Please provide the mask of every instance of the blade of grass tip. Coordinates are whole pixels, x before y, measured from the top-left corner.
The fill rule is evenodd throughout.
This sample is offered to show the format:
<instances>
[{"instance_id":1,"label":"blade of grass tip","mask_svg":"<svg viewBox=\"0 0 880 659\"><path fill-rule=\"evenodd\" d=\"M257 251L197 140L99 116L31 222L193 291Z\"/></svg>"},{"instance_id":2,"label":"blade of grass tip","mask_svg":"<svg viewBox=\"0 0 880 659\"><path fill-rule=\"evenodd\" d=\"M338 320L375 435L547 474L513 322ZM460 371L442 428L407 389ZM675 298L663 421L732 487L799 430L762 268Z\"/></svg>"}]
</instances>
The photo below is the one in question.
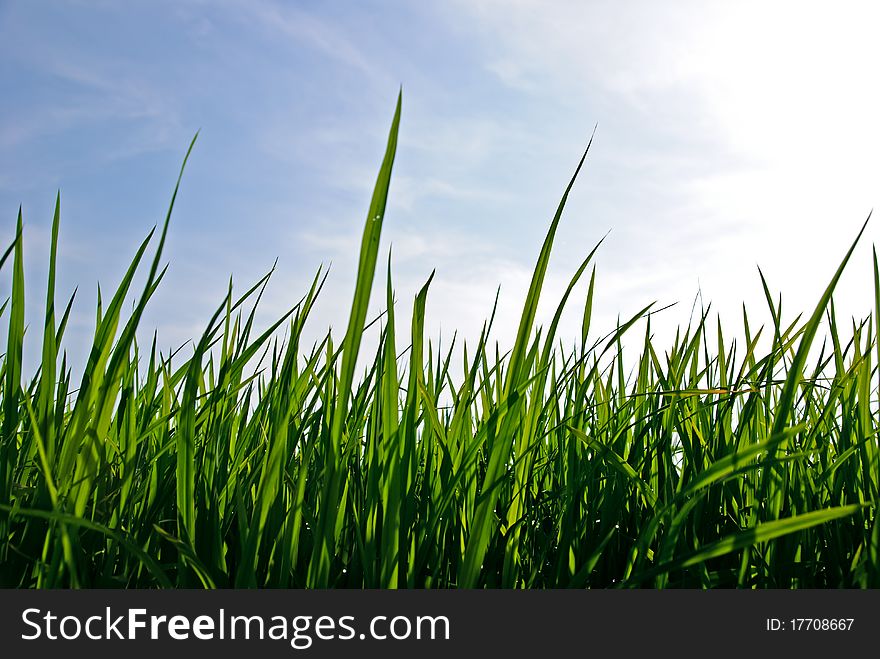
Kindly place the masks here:
<instances>
[{"instance_id":1,"label":"blade of grass tip","mask_svg":"<svg viewBox=\"0 0 880 659\"><path fill-rule=\"evenodd\" d=\"M540 363L540 369L549 364L552 355L553 347L553 342L555 338L558 325L560 321L564 308L571 293L574 288L595 254L607 236L607 233L592 249L584 259L575 273L572 277L561 299L548 330ZM592 289L593 281L591 276L590 287L588 293L588 304L590 308L592 304ZM585 316L584 320L587 326L589 325L589 313L585 307ZM595 267L592 274L595 275Z\"/></svg>"},{"instance_id":2,"label":"blade of grass tip","mask_svg":"<svg viewBox=\"0 0 880 659\"><path fill-rule=\"evenodd\" d=\"M43 342L41 374L41 381L37 403L39 424L49 464L54 463L55 447L55 423L51 417L53 406L56 372L57 353L55 315L55 291L56 263L60 214L60 191L56 197L56 201L51 232L51 238Z\"/></svg>"},{"instance_id":3,"label":"blade of grass tip","mask_svg":"<svg viewBox=\"0 0 880 659\"><path fill-rule=\"evenodd\" d=\"M825 290L811 316L803 328L803 334L797 351L790 366L778 401L771 434L776 436L781 435L787 425L794 405L796 394L802 378L809 350L836 286L871 218L871 212L869 214ZM782 479L781 466L775 465L765 472L763 491L772 494L769 508L770 516L774 519L779 518L785 493L781 485ZM771 459L777 451L784 451L787 447L788 442L784 440L770 452Z\"/></svg>"},{"instance_id":4,"label":"blade of grass tip","mask_svg":"<svg viewBox=\"0 0 880 659\"><path fill-rule=\"evenodd\" d=\"M315 587L328 585L332 558L335 554L336 533L338 514L344 503L340 501L342 474L341 464L343 427L347 416L347 409L374 276L381 233L396 150L402 101L402 90L398 97L385 152L374 189L363 234L355 290L346 334L344 339L337 397L333 412L328 455L325 469L318 526L308 576L308 585Z\"/></svg>"},{"instance_id":5,"label":"blade of grass tip","mask_svg":"<svg viewBox=\"0 0 880 659\"><path fill-rule=\"evenodd\" d=\"M585 348L589 332L591 321L593 303L596 268L594 264L591 275L584 310L582 325L582 341L581 346L582 350Z\"/></svg>"},{"instance_id":6,"label":"blade of grass tip","mask_svg":"<svg viewBox=\"0 0 880 659\"><path fill-rule=\"evenodd\" d=\"M508 390L517 386L533 325L558 225L569 195L583 166L590 149L595 132L595 128L587 146L565 190L559 203L539 254L527 294L518 330L509 364L508 378L504 388Z\"/></svg>"},{"instance_id":7,"label":"blade of grass tip","mask_svg":"<svg viewBox=\"0 0 880 659\"><path fill-rule=\"evenodd\" d=\"M61 345L64 334L72 309L72 308L78 289L75 288L68 301L61 316L61 318L57 325L55 340L56 352L57 355L57 347ZM65 373L62 369L61 374Z\"/></svg>"}]
</instances>

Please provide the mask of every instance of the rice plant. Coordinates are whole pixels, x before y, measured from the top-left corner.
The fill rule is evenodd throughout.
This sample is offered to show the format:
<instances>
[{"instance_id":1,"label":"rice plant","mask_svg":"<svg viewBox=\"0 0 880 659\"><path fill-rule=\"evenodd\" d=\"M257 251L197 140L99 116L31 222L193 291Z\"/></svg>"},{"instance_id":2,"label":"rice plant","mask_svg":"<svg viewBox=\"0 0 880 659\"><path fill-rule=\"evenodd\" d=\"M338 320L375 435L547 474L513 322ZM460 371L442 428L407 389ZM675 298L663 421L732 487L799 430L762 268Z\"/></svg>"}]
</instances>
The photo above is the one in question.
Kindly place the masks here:
<instances>
[{"instance_id":1,"label":"rice plant","mask_svg":"<svg viewBox=\"0 0 880 659\"><path fill-rule=\"evenodd\" d=\"M32 377L22 373L25 294L22 221L0 264L11 269L11 293L0 311L9 330L0 380L0 584L7 587L316 587L425 588L674 587L810 588L880 586L878 420L880 277L874 255L874 314L846 328L836 318L831 296L857 239L813 310L787 325L768 292L773 327L754 328L744 308L738 344L704 313L664 347L654 344L649 306L604 334L591 326L595 248L579 264L549 326L537 327L536 313L558 224L583 157L560 202L539 253L514 343L504 353L491 342L492 316L463 348L441 347L424 334L431 277L407 308L395 304L391 260L378 279L387 299L377 346L363 340L379 257L378 247L397 143L399 100L365 224L355 289L345 335L306 345L302 334L326 276L322 271L286 314L268 327L256 328L255 309L269 274L240 296L230 286L189 355L165 354L135 339L143 312L163 278L162 253L176 189L163 226L140 245L113 296L98 304L94 337L83 371L73 374L62 346L73 301L54 307L60 200L53 221L43 328L29 328L27 340L42 340L41 363ZM576 283L590 272L579 343L569 349L558 340L557 325ZM412 343L398 354L395 336L409 334ZM147 271L143 290L131 290L140 271Z\"/></svg>"}]
</instances>

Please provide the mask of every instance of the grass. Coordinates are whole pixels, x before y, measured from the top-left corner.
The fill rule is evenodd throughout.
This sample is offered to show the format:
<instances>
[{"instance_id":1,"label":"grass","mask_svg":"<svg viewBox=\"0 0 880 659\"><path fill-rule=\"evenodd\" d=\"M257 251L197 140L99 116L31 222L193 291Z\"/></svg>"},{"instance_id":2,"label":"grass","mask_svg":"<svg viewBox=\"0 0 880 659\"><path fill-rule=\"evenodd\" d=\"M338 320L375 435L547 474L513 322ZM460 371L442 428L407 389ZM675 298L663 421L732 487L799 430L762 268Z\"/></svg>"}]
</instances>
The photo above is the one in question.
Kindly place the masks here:
<instances>
[{"instance_id":1,"label":"grass","mask_svg":"<svg viewBox=\"0 0 880 659\"><path fill-rule=\"evenodd\" d=\"M556 232L576 171L554 216L534 269L515 342L504 355L489 343L491 318L473 343L441 350L423 336L430 277L409 309L395 308L390 257L384 283L387 301L378 346L362 346L392 168L400 114L399 100L366 222L352 307L341 344L329 334L315 345L303 346L303 330L326 276L320 271L304 296L270 327L257 331L253 314L269 275L239 297L230 289L187 358L139 345L134 337L146 306L163 279L162 251L174 198L161 231L142 242L112 299L98 304L93 344L84 371L74 379L61 346L73 301L56 310L54 291L60 199L53 220L41 363L29 380L22 374L25 294L21 213L15 239L0 263L12 269L12 293L1 309L9 332L0 376L0 583L7 587L723 587L768 588L880 587L878 419L880 277L874 255L874 314L846 330L836 320L831 294L856 242L811 313L785 325L769 290L771 348L759 355L761 329L754 329L744 308L740 344L725 341L721 326L703 314L662 350L651 337L650 305L603 336L591 327L595 248L579 265L549 327L536 327L536 311ZM557 323L576 283L591 271L580 343L568 349L556 338ZM624 337L645 327L640 354L623 356ZM149 272L130 313L124 313L137 271ZM413 337L407 351L396 353L397 333Z\"/></svg>"}]
</instances>

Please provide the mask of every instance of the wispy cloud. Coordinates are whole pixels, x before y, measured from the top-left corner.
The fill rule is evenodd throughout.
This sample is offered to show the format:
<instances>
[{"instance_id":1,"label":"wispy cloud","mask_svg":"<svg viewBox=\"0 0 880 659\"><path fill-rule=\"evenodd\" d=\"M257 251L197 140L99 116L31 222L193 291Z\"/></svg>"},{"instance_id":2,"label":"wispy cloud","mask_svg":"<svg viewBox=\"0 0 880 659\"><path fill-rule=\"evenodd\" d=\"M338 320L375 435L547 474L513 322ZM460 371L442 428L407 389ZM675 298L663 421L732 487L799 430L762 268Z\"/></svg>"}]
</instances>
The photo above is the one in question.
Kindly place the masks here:
<instances>
[{"instance_id":1,"label":"wispy cloud","mask_svg":"<svg viewBox=\"0 0 880 659\"><path fill-rule=\"evenodd\" d=\"M595 158L614 175L615 187L589 190L603 198L592 207L604 209L616 229L605 252L613 257L607 267L616 278L647 269L654 280L641 282L646 297L688 298L699 280L720 306L733 311L745 296L761 304L754 264L759 261L800 309L811 304L867 212L878 200L880 129L873 117L880 102L880 86L872 72L878 51L870 32L878 17L876 4L783 2L592 3L482 0L457 4L456 11L468 12L491 54L484 68L502 83L529 96L541 95L551 102L592 107L598 121L602 153ZM865 309L869 300L867 258L853 267L864 281L849 280L839 293L854 309ZM621 235L628 239L624 246L614 241ZM638 265L625 258L638 253Z\"/></svg>"},{"instance_id":2,"label":"wispy cloud","mask_svg":"<svg viewBox=\"0 0 880 659\"><path fill-rule=\"evenodd\" d=\"M249 1L237 3L240 18L247 22L256 22L270 35L291 38L301 43L308 45L327 57L360 72L379 84L392 82L386 71L357 47L355 39L337 26L311 12L306 11L290 3L279 3L268 0Z\"/></svg>"}]
</instances>

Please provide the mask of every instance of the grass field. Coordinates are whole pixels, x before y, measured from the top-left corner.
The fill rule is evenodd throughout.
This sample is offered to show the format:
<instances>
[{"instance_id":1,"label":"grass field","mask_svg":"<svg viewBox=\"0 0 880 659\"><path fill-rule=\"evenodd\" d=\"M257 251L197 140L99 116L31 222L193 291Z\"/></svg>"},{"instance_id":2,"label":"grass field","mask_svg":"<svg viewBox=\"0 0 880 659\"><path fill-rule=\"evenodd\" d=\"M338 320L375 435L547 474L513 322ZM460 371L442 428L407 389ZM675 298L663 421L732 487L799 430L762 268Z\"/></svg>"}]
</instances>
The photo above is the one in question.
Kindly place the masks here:
<instances>
[{"instance_id":1,"label":"grass field","mask_svg":"<svg viewBox=\"0 0 880 659\"><path fill-rule=\"evenodd\" d=\"M113 296L98 304L94 340L83 373L71 373L61 346L72 303L55 308L55 273L59 212L54 217L44 328L29 327L26 338L42 341L41 364L33 377L22 373L25 293L21 223L0 267L11 268L12 291L1 311L9 334L0 376L0 584L9 587L725 587L766 588L880 587L880 459L878 447L880 279L874 255L874 314L864 322L838 324L831 295L856 243L815 305L790 325L779 322L779 303L766 291L774 326L753 327L745 308L736 343L705 315L679 331L672 346L653 344L648 307L603 335L590 324L595 275L590 254L579 265L550 325L536 328L536 312L555 234L573 178L559 205L539 254L514 344L502 353L488 338L492 320L460 350L437 347L423 332L430 278L408 308L394 305L391 265L377 264L379 240L396 147L400 107L399 101L363 233L356 287L345 334L307 345L300 338L325 277L320 272L305 295L271 327L254 327L254 311L269 275L241 296L229 289L189 356L165 355L134 340L144 309L163 278L162 255L168 221L142 244ZM570 348L557 341L557 324L566 302L584 307L582 337ZM387 292L387 307L379 319L367 317L373 280ZM363 344L365 326L376 321L382 328L378 345ZM587 301L568 299L580 278L589 278ZM395 334L412 336L411 346L398 355ZM132 291L135 274L147 270L144 290ZM623 355L625 343L642 347L638 354Z\"/></svg>"}]
</instances>

